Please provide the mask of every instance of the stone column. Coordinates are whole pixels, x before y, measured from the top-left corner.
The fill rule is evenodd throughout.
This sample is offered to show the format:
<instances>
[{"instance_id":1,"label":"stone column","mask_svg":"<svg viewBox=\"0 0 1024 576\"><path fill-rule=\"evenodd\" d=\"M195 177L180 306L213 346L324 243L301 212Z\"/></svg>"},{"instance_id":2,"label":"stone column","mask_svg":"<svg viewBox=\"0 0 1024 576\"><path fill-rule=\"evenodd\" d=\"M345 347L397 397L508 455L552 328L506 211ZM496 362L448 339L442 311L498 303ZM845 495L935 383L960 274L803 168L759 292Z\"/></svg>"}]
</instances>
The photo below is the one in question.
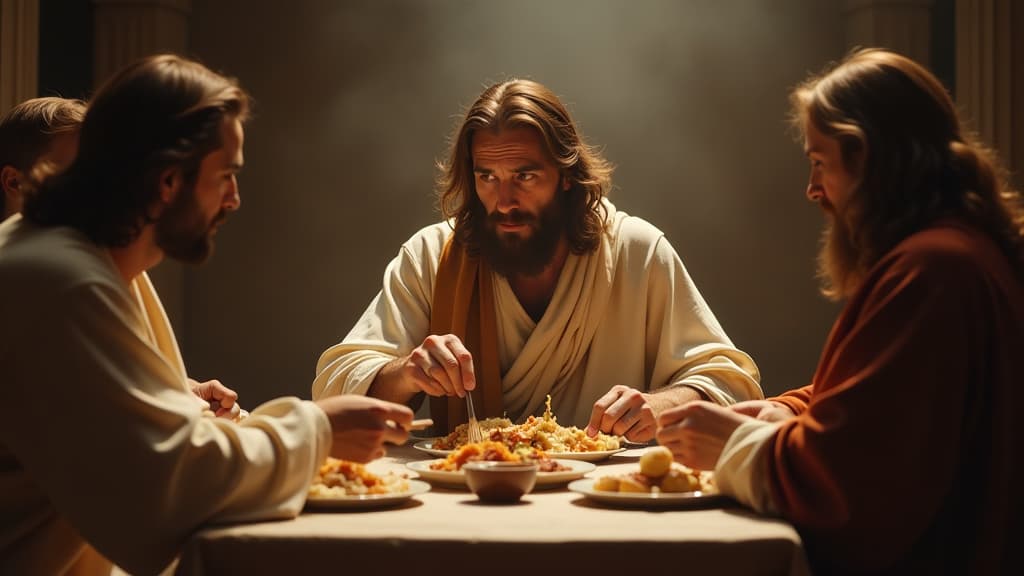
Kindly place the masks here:
<instances>
[{"instance_id":1,"label":"stone column","mask_svg":"<svg viewBox=\"0 0 1024 576\"><path fill-rule=\"evenodd\" d=\"M191 0L92 0L94 11L94 84L99 85L123 66L141 57L161 52L185 53L188 45L188 18L191 11ZM149 272L177 335L179 344L183 346L185 310L185 271L180 263L167 259Z\"/></svg>"},{"instance_id":2,"label":"stone column","mask_svg":"<svg viewBox=\"0 0 1024 576\"><path fill-rule=\"evenodd\" d=\"M4 113L19 102L37 96L38 88L39 0L0 0L0 114Z\"/></svg>"},{"instance_id":3,"label":"stone column","mask_svg":"<svg viewBox=\"0 0 1024 576\"><path fill-rule=\"evenodd\" d=\"M847 48L860 47L873 47L884 48L900 53L926 65L930 62L931 28L931 11L933 0L844 0L843 13Z\"/></svg>"}]
</instances>

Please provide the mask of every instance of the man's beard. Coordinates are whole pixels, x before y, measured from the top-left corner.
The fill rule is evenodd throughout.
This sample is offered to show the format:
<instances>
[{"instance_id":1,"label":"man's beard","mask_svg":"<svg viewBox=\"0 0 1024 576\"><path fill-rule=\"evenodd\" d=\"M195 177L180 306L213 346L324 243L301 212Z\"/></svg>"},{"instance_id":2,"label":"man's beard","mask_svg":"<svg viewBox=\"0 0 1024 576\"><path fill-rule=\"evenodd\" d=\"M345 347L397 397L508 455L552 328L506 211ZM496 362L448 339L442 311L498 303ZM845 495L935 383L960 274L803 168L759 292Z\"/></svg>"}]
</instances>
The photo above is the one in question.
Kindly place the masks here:
<instances>
[{"instance_id":1,"label":"man's beard","mask_svg":"<svg viewBox=\"0 0 1024 576\"><path fill-rule=\"evenodd\" d=\"M567 227L566 195L559 191L552 202L535 215L516 210L503 214L496 211L478 220L481 257L486 260L493 270L505 277L520 276L532 277L540 274L551 262ZM499 232L497 226L501 223L526 224L533 232L525 239L517 234Z\"/></svg>"},{"instance_id":2,"label":"man's beard","mask_svg":"<svg viewBox=\"0 0 1024 576\"><path fill-rule=\"evenodd\" d=\"M822 245L819 251L817 273L821 286L822 293L834 301L851 296L860 280L858 250L853 241L845 210L838 210L823 199L823 208L831 215L822 235Z\"/></svg>"},{"instance_id":3,"label":"man's beard","mask_svg":"<svg viewBox=\"0 0 1024 576\"><path fill-rule=\"evenodd\" d=\"M213 253L213 231L226 217L226 211L222 209L210 223L206 221L196 199L194 185L182 189L168 206L155 224L156 242L166 255L177 260L190 263L202 263Z\"/></svg>"}]
</instances>

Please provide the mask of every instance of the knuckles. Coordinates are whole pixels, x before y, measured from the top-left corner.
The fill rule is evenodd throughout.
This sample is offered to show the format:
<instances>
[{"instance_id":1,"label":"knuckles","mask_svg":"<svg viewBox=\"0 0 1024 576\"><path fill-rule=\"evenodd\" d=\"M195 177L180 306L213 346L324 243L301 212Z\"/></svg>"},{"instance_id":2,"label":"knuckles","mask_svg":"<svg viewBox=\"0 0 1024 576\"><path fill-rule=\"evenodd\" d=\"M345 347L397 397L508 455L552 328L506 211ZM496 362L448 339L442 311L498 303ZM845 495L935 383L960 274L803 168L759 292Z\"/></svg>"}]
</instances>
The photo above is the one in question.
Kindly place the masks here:
<instances>
[{"instance_id":1,"label":"knuckles","mask_svg":"<svg viewBox=\"0 0 1024 576\"><path fill-rule=\"evenodd\" d=\"M426 347L431 346L435 347L443 345L445 341L444 337L437 335L429 335L424 339L422 347Z\"/></svg>"}]
</instances>

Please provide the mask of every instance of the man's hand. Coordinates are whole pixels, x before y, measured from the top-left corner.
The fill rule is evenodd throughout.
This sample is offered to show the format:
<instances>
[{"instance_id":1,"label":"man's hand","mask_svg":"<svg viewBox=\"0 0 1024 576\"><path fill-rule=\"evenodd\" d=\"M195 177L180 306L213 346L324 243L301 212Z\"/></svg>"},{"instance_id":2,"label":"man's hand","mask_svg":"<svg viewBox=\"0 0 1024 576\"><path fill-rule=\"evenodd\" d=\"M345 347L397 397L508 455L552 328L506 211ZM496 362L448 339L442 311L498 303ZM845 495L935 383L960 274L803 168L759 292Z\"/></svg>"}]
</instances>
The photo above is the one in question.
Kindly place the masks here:
<instances>
[{"instance_id":1,"label":"man's hand","mask_svg":"<svg viewBox=\"0 0 1024 576\"><path fill-rule=\"evenodd\" d=\"M713 470L724 447L734 430L745 421L751 418L726 407L722 407L706 401L698 401L664 411L658 418L658 428L656 436L659 443L672 451L676 461L696 469L705 470Z\"/></svg>"},{"instance_id":2,"label":"man's hand","mask_svg":"<svg viewBox=\"0 0 1024 576\"><path fill-rule=\"evenodd\" d=\"M789 407L784 404L767 400L749 400L734 404L729 408L739 414L745 415L759 420L771 422L780 421L795 417L795 415Z\"/></svg>"},{"instance_id":3,"label":"man's hand","mask_svg":"<svg viewBox=\"0 0 1024 576\"><path fill-rule=\"evenodd\" d=\"M595 402L590 420L586 429L587 436L595 437L599 431L624 436L632 442L647 442L654 437L656 426L655 414L647 395L635 389L621 385L615 385L607 393Z\"/></svg>"},{"instance_id":4,"label":"man's hand","mask_svg":"<svg viewBox=\"0 0 1024 576\"><path fill-rule=\"evenodd\" d=\"M199 399L218 417L234 420L239 420L241 409L237 402L238 394L234 391L224 386L220 381L215 379L202 382L189 378L188 380L192 393Z\"/></svg>"},{"instance_id":5,"label":"man's hand","mask_svg":"<svg viewBox=\"0 0 1024 576\"><path fill-rule=\"evenodd\" d=\"M315 403L325 412L331 424L333 440L331 455L337 458L359 462L366 462L385 455L384 443L400 444L406 441L413 418L413 412L406 406L360 395L338 395L319 400Z\"/></svg>"},{"instance_id":6,"label":"man's hand","mask_svg":"<svg viewBox=\"0 0 1024 576\"><path fill-rule=\"evenodd\" d=\"M430 335L407 356L392 361L381 369L369 391L369 395L395 401L404 402L421 391L432 396L450 396L465 397L467 391L475 389L475 376L472 356L457 336L450 334L445 335Z\"/></svg>"}]
</instances>

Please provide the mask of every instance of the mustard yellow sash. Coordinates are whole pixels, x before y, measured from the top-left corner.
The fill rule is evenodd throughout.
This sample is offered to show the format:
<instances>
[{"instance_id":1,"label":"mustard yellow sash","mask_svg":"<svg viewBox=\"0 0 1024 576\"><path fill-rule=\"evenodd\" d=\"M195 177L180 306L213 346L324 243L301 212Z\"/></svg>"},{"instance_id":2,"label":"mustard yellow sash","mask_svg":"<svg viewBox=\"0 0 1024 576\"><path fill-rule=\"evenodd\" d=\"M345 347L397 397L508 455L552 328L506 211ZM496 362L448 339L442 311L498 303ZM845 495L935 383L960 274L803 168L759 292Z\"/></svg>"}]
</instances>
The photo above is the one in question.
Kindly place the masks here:
<instances>
[{"instance_id":1,"label":"mustard yellow sash","mask_svg":"<svg viewBox=\"0 0 1024 576\"><path fill-rule=\"evenodd\" d=\"M474 407L478 418L499 417L504 413L501 378L497 345L497 330L493 288L489 266L477 257L468 255L463 244L455 241L453 235L448 240L443 249L435 282L431 312L430 333L436 335L453 334L459 337L473 356L476 388L473 392ZM457 397L430 397L431 416L435 423L435 430L440 433L447 433L468 419L465 400Z\"/></svg>"}]
</instances>

